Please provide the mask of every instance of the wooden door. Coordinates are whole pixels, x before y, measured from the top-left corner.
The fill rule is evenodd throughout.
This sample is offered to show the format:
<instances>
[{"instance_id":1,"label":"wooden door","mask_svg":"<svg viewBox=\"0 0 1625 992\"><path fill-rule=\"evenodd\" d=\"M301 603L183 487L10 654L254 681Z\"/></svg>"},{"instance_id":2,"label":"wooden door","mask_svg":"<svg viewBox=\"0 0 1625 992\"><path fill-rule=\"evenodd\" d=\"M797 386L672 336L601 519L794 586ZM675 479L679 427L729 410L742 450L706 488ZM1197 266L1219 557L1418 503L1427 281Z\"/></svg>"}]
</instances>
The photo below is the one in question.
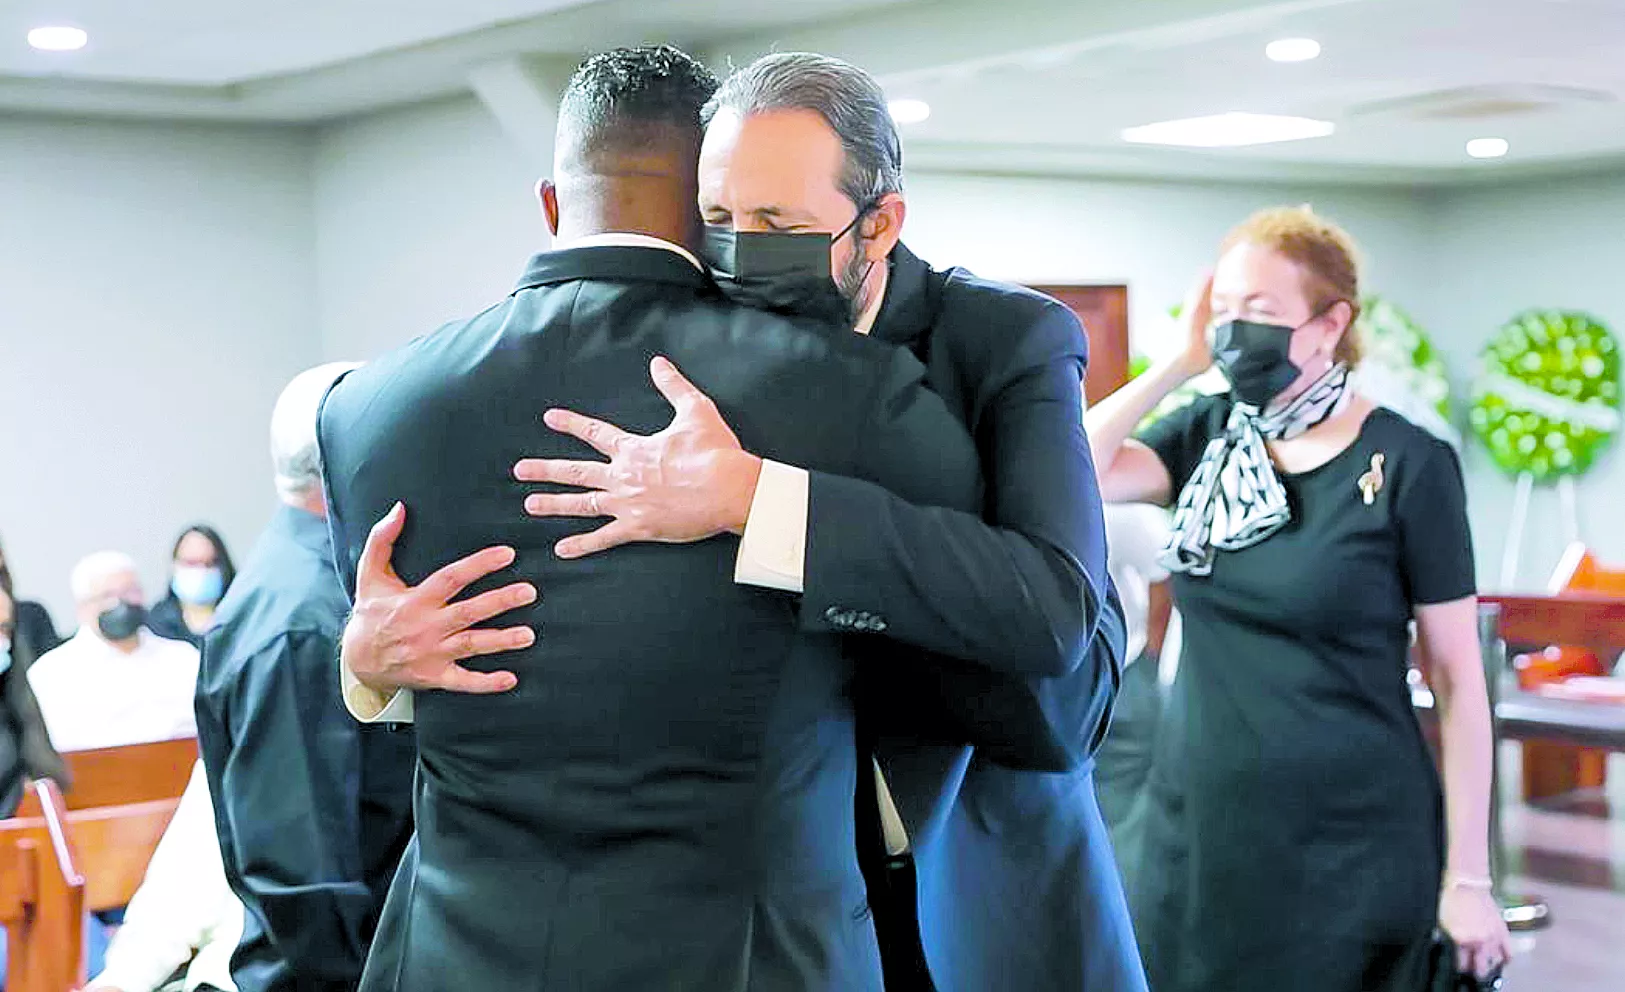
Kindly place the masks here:
<instances>
[{"instance_id":1,"label":"wooden door","mask_svg":"<svg viewBox=\"0 0 1625 992\"><path fill-rule=\"evenodd\" d=\"M1073 310L1083 323L1089 342L1090 354L1085 383L1085 394L1091 406L1127 381L1129 364L1128 291L1125 285L1048 285L1031 287L1059 300Z\"/></svg>"}]
</instances>

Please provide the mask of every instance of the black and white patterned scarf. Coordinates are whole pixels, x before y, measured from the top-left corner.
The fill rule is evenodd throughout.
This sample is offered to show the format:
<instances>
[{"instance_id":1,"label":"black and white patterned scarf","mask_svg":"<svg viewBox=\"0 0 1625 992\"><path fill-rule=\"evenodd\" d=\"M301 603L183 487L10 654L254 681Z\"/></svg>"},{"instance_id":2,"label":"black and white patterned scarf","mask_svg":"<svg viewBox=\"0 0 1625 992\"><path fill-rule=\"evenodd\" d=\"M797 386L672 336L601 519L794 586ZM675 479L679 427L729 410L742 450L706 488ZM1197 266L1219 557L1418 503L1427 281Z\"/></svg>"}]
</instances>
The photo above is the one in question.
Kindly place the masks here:
<instances>
[{"instance_id":1,"label":"black and white patterned scarf","mask_svg":"<svg viewBox=\"0 0 1625 992\"><path fill-rule=\"evenodd\" d=\"M1239 550L1259 543L1283 527L1291 518L1284 488L1276 474L1265 441L1293 439L1342 411L1353 394L1348 385L1348 368L1339 362L1283 409L1266 415L1247 403L1235 403L1223 434L1209 441L1197 467L1180 493L1175 514L1173 536L1158 561L1170 571L1198 575L1209 575L1215 550Z\"/></svg>"}]
</instances>

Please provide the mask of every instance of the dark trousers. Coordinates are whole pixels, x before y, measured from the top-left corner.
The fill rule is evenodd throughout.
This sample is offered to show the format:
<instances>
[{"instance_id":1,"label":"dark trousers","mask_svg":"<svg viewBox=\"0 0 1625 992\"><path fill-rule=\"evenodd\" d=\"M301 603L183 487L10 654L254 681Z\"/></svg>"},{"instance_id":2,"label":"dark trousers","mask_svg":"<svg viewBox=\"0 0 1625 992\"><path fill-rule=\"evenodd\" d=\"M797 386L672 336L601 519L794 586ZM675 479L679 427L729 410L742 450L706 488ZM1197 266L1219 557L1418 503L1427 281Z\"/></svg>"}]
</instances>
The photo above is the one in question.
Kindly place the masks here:
<instances>
[{"instance_id":1,"label":"dark trousers","mask_svg":"<svg viewBox=\"0 0 1625 992\"><path fill-rule=\"evenodd\" d=\"M1112 841L1113 849L1125 883L1130 883L1137 869L1147 807L1147 787L1158 740L1164 708L1156 655L1144 654L1125 670L1115 705L1111 726L1096 756L1094 779L1098 802Z\"/></svg>"}]
</instances>

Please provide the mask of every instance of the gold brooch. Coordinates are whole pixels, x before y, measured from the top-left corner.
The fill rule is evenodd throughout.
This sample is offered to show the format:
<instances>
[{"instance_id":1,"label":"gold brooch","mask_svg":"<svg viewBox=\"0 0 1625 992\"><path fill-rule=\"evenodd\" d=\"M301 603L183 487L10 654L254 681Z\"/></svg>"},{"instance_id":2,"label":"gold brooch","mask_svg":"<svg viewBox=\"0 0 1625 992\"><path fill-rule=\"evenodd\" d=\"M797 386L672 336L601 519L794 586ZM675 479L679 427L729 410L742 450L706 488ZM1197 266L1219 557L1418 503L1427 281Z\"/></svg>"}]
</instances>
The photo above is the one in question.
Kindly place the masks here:
<instances>
[{"instance_id":1,"label":"gold brooch","mask_svg":"<svg viewBox=\"0 0 1625 992\"><path fill-rule=\"evenodd\" d=\"M1385 457L1381 452L1371 455L1370 470L1360 476L1356 484L1362 494L1364 503L1369 506L1373 504L1377 493L1383 488L1384 481L1383 466Z\"/></svg>"}]
</instances>

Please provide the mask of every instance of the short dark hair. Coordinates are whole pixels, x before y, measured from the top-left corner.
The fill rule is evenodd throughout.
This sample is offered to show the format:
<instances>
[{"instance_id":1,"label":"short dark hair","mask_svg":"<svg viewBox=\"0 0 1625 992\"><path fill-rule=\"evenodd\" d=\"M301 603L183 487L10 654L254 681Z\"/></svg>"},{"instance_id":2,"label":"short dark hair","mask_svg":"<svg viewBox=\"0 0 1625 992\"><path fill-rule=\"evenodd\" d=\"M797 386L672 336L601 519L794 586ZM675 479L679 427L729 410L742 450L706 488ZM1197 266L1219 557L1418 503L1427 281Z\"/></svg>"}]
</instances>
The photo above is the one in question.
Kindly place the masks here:
<instances>
[{"instance_id":1,"label":"short dark hair","mask_svg":"<svg viewBox=\"0 0 1625 992\"><path fill-rule=\"evenodd\" d=\"M717 90L718 80L706 67L673 46L619 48L588 57L575 71L564 92L559 111L560 132L580 153L633 152L646 145L657 127L690 132L697 138L701 128L701 111Z\"/></svg>"},{"instance_id":2,"label":"short dark hair","mask_svg":"<svg viewBox=\"0 0 1625 992\"><path fill-rule=\"evenodd\" d=\"M844 153L844 167L837 183L842 193L860 209L874 205L883 195L902 192L902 153L900 139L882 87L871 75L855 65L831 57L809 53L780 53L764 56L727 78L705 109L703 119L707 126L719 111L727 108L742 115L777 110L809 110L822 116L840 140Z\"/></svg>"}]
</instances>

